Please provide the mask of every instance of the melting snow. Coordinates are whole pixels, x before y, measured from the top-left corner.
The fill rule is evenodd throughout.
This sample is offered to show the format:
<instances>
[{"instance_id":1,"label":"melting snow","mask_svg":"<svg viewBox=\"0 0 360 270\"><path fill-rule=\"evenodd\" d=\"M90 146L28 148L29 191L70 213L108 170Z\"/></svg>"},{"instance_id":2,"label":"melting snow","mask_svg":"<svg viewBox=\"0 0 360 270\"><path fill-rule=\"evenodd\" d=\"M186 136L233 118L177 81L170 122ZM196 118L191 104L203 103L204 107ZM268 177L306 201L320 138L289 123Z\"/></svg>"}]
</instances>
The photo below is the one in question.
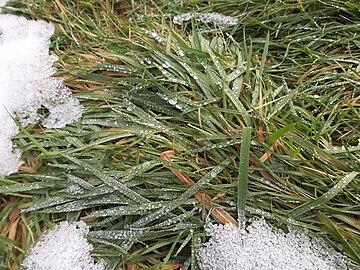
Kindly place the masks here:
<instances>
[{"instance_id":1,"label":"melting snow","mask_svg":"<svg viewBox=\"0 0 360 270\"><path fill-rule=\"evenodd\" d=\"M105 266L101 263L95 263L90 253L93 248L91 244L86 241L85 237L90 230L84 222L71 223L63 222L53 230L48 231L33 247L25 259L22 266L26 270L103 270Z\"/></svg>"},{"instance_id":2,"label":"melting snow","mask_svg":"<svg viewBox=\"0 0 360 270\"><path fill-rule=\"evenodd\" d=\"M18 131L18 127L13 120L13 117L18 119L24 127L36 120L42 120L44 126L52 128L64 127L65 125L73 122L81 116L82 111L82 107L77 99L73 98L70 91L61 81L51 77L56 70L51 66L58 58L53 55L49 55L49 40L54 31L53 25L42 21L27 20L26 18L7 14L0 14L0 127L0 176L4 176L16 171L21 163L20 158L21 152L13 147L11 139ZM49 112L49 116L44 120L38 113L39 108L46 108ZM0 0L0 5L6 3Z\"/></svg>"},{"instance_id":3,"label":"melting snow","mask_svg":"<svg viewBox=\"0 0 360 270\"><path fill-rule=\"evenodd\" d=\"M296 231L291 231L288 233L274 230L264 219L255 219L247 228L243 235L238 228L231 224L221 225L214 225L210 224L206 230L211 239L199 250L198 258L201 270L274 270L339 270L347 269L344 257L329 249L322 240L313 239L303 233Z\"/></svg>"}]
</instances>

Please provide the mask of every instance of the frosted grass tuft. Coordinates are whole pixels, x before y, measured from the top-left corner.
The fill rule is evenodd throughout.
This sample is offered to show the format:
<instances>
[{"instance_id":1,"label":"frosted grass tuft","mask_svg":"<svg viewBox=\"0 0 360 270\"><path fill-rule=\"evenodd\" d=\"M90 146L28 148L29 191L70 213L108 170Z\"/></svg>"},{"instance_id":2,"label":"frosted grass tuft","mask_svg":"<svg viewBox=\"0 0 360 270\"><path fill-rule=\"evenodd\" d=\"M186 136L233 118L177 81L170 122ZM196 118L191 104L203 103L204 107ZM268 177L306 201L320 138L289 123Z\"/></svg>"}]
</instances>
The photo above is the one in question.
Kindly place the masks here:
<instances>
[{"instance_id":1,"label":"frosted grass tuft","mask_svg":"<svg viewBox=\"0 0 360 270\"><path fill-rule=\"evenodd\" d=\"M90 253L93 248L91 244L86 241L85 236L89 233L89 229L84 222L80 221L75 223L63 222L53 230L48 231L31 249L24 261L22 266L24 270L95 270L102 270L106 267L101 263L95 263Z\"/></svg>"},{"instance_id":2,"label":"frosted grass tuft","mask_svg":"<svg viewBox=\"0 0 360 270\"><path fill-rule=\"evenodd\" d=\"M242 269L247 270L251 269L264 270L339 270L347 269L345 258L343 256L328 248L322 240L310 238L308 235L302 232L291 230L288 234L280 230L275 230L263 219L254 219L247 227L245 232L240 232L240 230L232 224L220 225L209 224L205 230L210 237L209 241L202 246L198 254L199 265L201 270L238 270Z\"/></svg>"},{"instance_id":3,"label":"frosted grass tuft","mask_svg":"<svg viewBox=\"0 0 360 270\"><path fill-rule=\"evenodd\" d=\"M223 28L235 25L238 23L238 20L235 18L217 13L212 12L210 13L192 13L188 12L190 13L185 13L174 16L173 19L174 24L182 25L183 23L188 21L194 18L197 21L204 23L213 23L218 26L222 28Z\"/></svg>"},{"instance_id":4,"label":"frosted grass tuft","mask_svg":"<svg viewBox=\"0 0 360 270\"><path fill-rule=\"evenodd\" d=\"M54 26L44 21L27 20L26 18L7 14L0 14L0 21L0 126L2 127L0 131L0 176L4 176L16 171L21 162L19 158L21 154L19 150L14 150L11 139L18 131L18 127L12 118L17 118L21 125L25 127L34 121L43 119L37 111L41 108L45 108L49 111L49 116L43 120L43 126L50 128L60 128L78 119L82 113L82 107L77 99L71 96L71 92L62 82L62 81L52 77L56 70L52 65L58 58L54 55L49 55L49 41L54 31Z\"/></svg>"}]
</instances>

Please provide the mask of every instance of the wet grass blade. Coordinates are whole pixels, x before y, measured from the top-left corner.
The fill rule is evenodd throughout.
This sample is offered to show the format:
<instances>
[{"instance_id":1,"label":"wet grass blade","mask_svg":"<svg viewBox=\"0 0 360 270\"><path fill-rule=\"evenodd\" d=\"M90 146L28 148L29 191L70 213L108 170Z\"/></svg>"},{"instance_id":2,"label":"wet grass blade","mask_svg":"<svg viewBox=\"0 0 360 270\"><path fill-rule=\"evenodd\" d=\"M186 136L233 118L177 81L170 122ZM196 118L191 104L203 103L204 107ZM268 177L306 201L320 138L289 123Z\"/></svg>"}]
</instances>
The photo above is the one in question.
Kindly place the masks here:
<instances>
[{"instance_id":1,"label":"wet grass blade","mask_svg":"<svg viewBox=\"0 0 360 270\"><path fill-rule=\"evenodd\" d=\"M295 218L296 218L308 212L309 211L326 203L333 198L345 188L350 182L354 180L359 173L360 172L351 172L346 175L341 179L340 179L336 185L335 185L328 191L318 198L314 200L308 202L293 210L293 211L289 214Z\"/></svg>"},{"instance_id":2,"label":"wet grass blade","mask_svg":"<svg viewBox=\"0 0 360 270\"><path fill-rule=\"evenodd\" d=\"M129 197L129 198L139 202L146 203L150 201L148 200L134 191L129 188L125 185L111 177L102 172L93 166L84 161L77 159L77 158L66 155L64 155L64 157L78 165L83 166L85 170L87 170L92 173L110 187L111 187L123 194Z\"/></svg>"},{"instance_id":3,"label":"wet grass blade","mask_svg":"<svg viewBox=\"0 0 360 270\"><path fill-rule=\"evenodd\" d=\"M251 135L252 127L245 127L242 132L240 154L239 167L238 186L237 201L237 205L239 224L240 228L245 228L245 211L248 189L248 183L249 163L249 159L251 140Z\"/></svg>"}]
</instances>

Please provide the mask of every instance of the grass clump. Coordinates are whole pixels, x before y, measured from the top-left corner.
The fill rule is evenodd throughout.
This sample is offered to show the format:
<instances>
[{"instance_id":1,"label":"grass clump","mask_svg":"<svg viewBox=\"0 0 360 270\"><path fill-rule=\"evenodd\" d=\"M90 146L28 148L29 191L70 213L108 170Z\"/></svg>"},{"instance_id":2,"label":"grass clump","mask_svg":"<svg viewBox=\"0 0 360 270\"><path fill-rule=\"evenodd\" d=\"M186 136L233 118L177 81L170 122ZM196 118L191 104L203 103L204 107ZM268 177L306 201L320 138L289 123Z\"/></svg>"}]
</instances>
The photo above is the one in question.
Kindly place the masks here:
<instances>
[{"instance_id":1,"label":"grass clump","mask_svg":"<svg viewBox=\"0 0 360 270\"><path fill-rule=\"evenodd\" d=\"M20 132L13 140L22 150L25 163L20 172L0 180L1 236L2 268L15 268L20 264L26 251L44 229L61 220L83 220L93 229L89 237L95 248L95 255L105 260L108 269L181 269L197 269L196 255L204 234L203 225L210 220L235 222L239 212L245 211L246 217L264 216L277 226L291 223L308 230L344 254L355 264L360 265L359 180L359 58L358 29L359 6L343 1L308 1L279 3L275 1L191 1L180 4L175 1L76 1L34 1L28 4L13 2L14 13L52 22L57 28L51 47L60 58L57 64L58 72L86 108L81 121L62 129L46 129L35 123ZM202 24L193 20L183 26L172 25L172 15L194 10L201 12L217 12L238 18L238 25L221 29L215 24ZM239 161L246 158L242 153L241 139L245 130L251 129L248 176L237 182L241 169ZM238 188L245 186L241 180L247 180L246 209L242 196L238 202Z\"/></svg>"}]
</instances>

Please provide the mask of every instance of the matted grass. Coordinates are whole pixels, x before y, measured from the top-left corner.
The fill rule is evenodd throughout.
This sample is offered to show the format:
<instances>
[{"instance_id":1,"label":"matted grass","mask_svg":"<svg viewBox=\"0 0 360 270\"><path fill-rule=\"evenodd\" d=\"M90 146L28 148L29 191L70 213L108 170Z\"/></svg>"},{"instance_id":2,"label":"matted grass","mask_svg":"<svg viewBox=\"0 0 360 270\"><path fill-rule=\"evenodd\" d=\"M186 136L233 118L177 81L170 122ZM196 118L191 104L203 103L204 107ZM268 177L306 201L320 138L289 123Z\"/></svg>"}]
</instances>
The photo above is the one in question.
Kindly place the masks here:
<instances>
[{"instance_id":1,"label":"matted grass","mask_svg":"<svg viewBox=\"0 0 360 270\"><path fill-rule=\"evenodd\" d=\"M59 57L58 72L85 106L83 119L63 129L45 129L35 123L20 132L13 141L23 152L24 164L19 172L0 180L0 193L4 194L0 203L0 255L2 268L17 269L30 245L40 236L43 230L62 220L84 219L94 229L89 238L95 246L95 255L108 263L107 269L175 269L197 269L196 254L200 244L204 239L203 225L210 221L234 221L244 209L246 218L263 215L275 226L285 228L286 224L294 224L323 239L355 264L360 265L359 180L359 62L360 6L346 1L287 1L283 3L272 1L198 1L30 1L26 4L11 3L13 13L52 22L57 27L50 46ZM172 15L193 10L218 12L239 18L239 25L225 29L193 22L181 27L172 24ZM250 149L248 176L241 177L241 172L246 173L246 166L239 167L239 160L246 159L241 142L244 128L251 128ZM69 186L82 189L82 193L69 193ZM163 155L173 149L171 160ZM187 179L197 183L192 186L183 182ZM237 193L247 186L247 192ZM116 230L116 235L105 232Z\"/></svg>"}]
</instances>

